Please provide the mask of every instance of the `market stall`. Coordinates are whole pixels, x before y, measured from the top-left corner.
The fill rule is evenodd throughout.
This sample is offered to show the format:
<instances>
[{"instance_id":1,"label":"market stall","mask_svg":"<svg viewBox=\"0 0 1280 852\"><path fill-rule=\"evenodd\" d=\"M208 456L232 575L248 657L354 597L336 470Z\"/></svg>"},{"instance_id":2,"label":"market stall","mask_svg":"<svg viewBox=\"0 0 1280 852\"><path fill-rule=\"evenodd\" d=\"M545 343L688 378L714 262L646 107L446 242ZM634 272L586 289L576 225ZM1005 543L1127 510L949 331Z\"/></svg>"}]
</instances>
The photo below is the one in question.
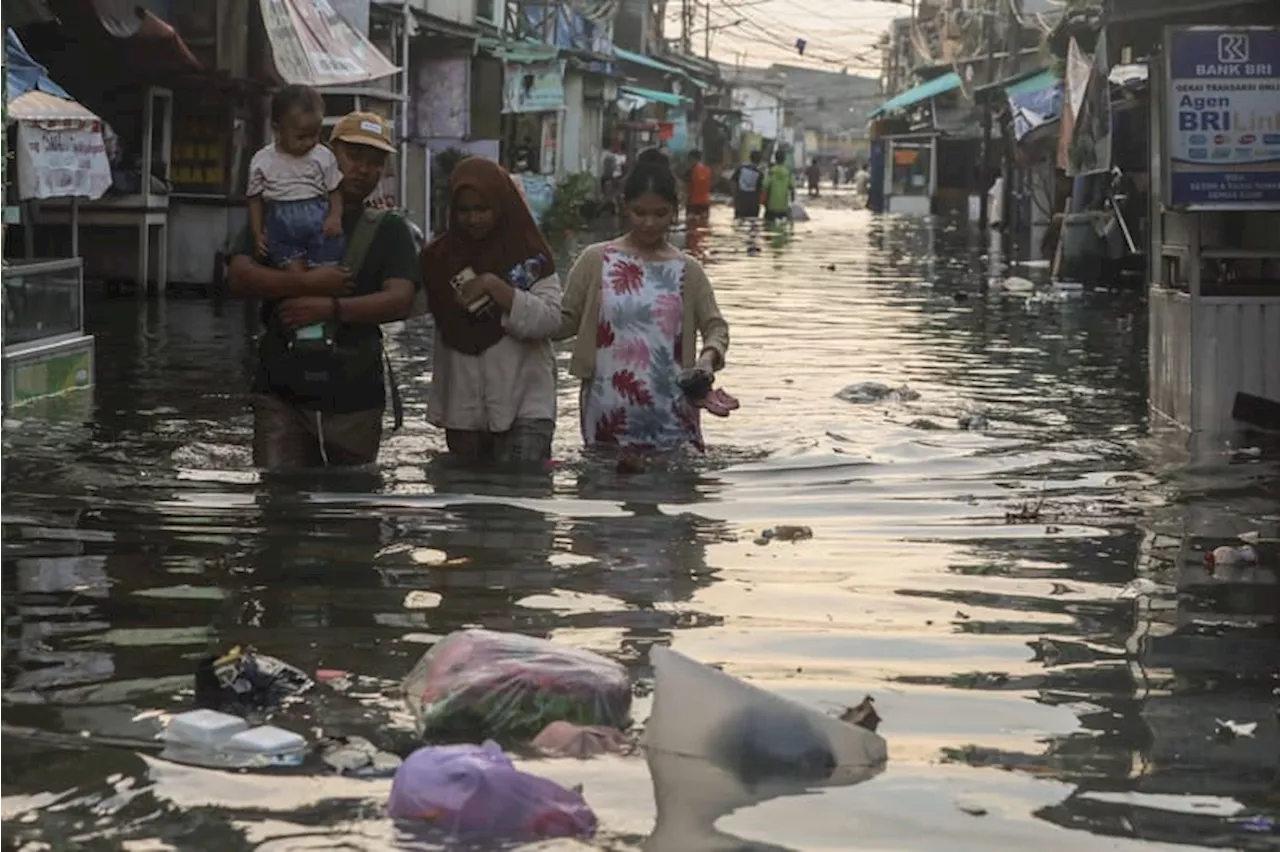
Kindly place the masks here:
<instances>
[{"instance_id":1,"label":"market stall","mask_svg":"<svg viewBox=\"0 0 1280 852\"><path fill-rule=\"evenodd\" d=\"M6 163L5 229L19 224L23 231L23 257L3 260L3 338L4 407L92 386L94 340L84 333L83 268L78 252L78 212L80 199L99 199L111 183L100 118L73 100L28 54L12 30L6 32L6 140L12 140L15 156ZM70 257L36 258L32 211L46 199L70 199Z\"/></svg>"},{"instance_id":2,"label":"market stall","mask_svg":"<svg viewBox=\"0 0 1280 852\"><path fill-rule=\"evenodd\" d=\"M1273 147L1275 116L1280 113L1280 77L1273 63L1249 59L1280 56L1280 27L1212 26L1167 27L1160 55L1153 60L1151 126L1154 169L1151 209L1152 276L1149 298L1151 408L1156 415L1194 433L1223 435L1242 421L1241 399L1280 402L1280 251L1275 242L1280 229L1280 162Z\"/></svg>"}]
</instances>

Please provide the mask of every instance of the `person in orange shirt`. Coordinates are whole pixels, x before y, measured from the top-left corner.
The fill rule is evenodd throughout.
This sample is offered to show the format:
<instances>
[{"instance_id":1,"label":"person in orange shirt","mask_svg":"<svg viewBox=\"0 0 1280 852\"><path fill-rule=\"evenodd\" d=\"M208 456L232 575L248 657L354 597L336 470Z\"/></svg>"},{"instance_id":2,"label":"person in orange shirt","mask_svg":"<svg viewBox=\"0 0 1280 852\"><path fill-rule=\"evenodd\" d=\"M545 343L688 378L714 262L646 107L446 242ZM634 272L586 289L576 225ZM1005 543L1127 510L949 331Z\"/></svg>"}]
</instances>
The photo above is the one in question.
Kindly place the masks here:
<instances>
[{"instance_id":1,"label":"person in orange shirt","mask_svg":"<svg viewBox=\"0 0 1280 852\"><path fill-rule=\"evenodd\" d=\"M704 221L708 218L711 202L712 174L711 170L702 160L702 156L700 150L694 150L690 152L691 166L688 176L688 190L686 206L687 219L691 222L696 221Z\"/></svg>"}]
</instances>

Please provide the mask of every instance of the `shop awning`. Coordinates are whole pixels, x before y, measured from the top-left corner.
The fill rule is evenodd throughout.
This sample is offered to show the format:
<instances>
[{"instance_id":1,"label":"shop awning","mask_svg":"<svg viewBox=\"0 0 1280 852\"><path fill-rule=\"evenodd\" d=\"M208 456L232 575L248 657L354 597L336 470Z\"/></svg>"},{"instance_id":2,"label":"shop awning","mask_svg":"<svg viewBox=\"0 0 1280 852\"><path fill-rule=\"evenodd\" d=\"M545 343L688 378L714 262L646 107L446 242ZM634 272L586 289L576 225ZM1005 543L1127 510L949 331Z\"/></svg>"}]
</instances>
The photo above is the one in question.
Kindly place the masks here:
<instances>
[{"instance_id":1,"label":"shop awning","mask_svg":"<svg viewBox=\"0 0 1280 852\"><path fill-rule=\"evenodd\" d=\"M1047 70L1009 84L1004 87L1007 95L1012 96L1039 92L1060 84L1060 80L1054 72Z\"/></svg>"},{"instance_id":2,"label":"shop awning","mask_svg":"<svg viewBox=\"0 0 1280 852\"><path fill-rule=\"evenodd\" d=\"M638 54L615 46L614 51L618 59L667 73L685 76L685 72L675 67L643 54Z\"/></svg>"},{"instance_id":3,"label":"shop awning","mask_svg":"<svg viewBox=\"0 0 1280 852\"><path fill-rule=\"evenodd\" d=\"M630 86L620 86L618 90L622 94L628 95L632 98L647 102L660 103L668 106L679 107L684 106L691 102L689 98L670 93Z\"/></svg>"},{"instance_id":4,"label":"shop awning","mask_svg":"<svg viewBox=\"0 0 1280 852\"><path fill-rule=\"evenodd\" d=\"M526 40L514 41L497 38L484 37L477 42L479 48L492 55L507 62L519 64L533 64L546 62L559 58L561 48L541 42Z\"/></svg>"},{"instance_id":5,"label":"shop awning","mask_svg":"<svg viewBox=\"0 0 1280 852\"><path fill-rule=\"evenodd\" d=\"M398 73L399 68L389 60L361 33L353 27L328 3L321 4L305 0L258 0L262 18L267 33L276 70L286 83L316 86L332 86L353 85L383 78Z\"/></svg>"},{"instance_id":6,"label":"shop awning","mask_svg":"<svg viewBox=\"0 0 1280 852\"><path fill-rule=\"evenodd\" d=\"M10 101L6 108L6 116L9 121L76 121L93 123L101 120L97 115L76 101L56 96L46 92L33 90L25 93Z\"/></svg>"},{"instance_id":7,"label":"shop awning","mask_svg":"<svg viewBox=\"0 0 1280 852\"><path fill-rule=\"evenodd\" d=\"M953 91L961 86L961 78L954 72L949 72L897 95L887 101L869 114L870 119L880 115L905 109L928 99Z\"/></svg>"}]
</instances>

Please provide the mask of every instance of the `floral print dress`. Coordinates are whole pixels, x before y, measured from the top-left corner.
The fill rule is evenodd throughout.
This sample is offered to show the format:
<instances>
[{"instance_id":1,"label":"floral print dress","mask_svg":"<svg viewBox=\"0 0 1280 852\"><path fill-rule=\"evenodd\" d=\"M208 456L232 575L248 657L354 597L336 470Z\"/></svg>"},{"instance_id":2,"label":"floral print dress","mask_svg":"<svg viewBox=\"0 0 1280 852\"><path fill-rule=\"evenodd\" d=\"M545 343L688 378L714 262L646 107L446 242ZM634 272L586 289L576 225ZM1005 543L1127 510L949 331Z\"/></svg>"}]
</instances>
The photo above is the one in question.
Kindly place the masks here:
<instances>
[{"instance_id":1,"label":"floral print dress","mask_svg":"<svg viewBox=\"0 0 1280 852\"><path fill-rule=\"evenodd\" d=\"M657 452L673 450L689 442L701 452L703 444L697 409L688 402L678 383L684 307L682 294L685 265L683 258L646 262L614 245L604 251L594 377L583 384L581 395L581 425L584 444L589 447L612 446L634 452Z\"/></svg>"}]
</instances>

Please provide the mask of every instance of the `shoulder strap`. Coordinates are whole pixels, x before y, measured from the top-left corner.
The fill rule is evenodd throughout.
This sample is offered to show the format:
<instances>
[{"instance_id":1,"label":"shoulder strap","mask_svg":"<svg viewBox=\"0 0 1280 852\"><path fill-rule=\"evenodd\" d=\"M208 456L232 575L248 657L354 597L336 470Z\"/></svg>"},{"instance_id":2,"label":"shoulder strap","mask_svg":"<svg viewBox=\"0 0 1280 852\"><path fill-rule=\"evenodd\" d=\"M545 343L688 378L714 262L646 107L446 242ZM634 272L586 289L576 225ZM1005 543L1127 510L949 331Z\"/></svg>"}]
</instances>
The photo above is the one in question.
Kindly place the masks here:
<instances>
[{"instance_id":1,"label":"shoulder strap","mask_svg":"<svg viewBox=\"0 0 1280 852\"><path fill-rule=\"evenodd\" d=\"M344 265L354 278L358 277L372 245L373 241L387 211L382 209L364 209L362 215L349 239L344 260Z\"/></svg>"}]
</instances>

